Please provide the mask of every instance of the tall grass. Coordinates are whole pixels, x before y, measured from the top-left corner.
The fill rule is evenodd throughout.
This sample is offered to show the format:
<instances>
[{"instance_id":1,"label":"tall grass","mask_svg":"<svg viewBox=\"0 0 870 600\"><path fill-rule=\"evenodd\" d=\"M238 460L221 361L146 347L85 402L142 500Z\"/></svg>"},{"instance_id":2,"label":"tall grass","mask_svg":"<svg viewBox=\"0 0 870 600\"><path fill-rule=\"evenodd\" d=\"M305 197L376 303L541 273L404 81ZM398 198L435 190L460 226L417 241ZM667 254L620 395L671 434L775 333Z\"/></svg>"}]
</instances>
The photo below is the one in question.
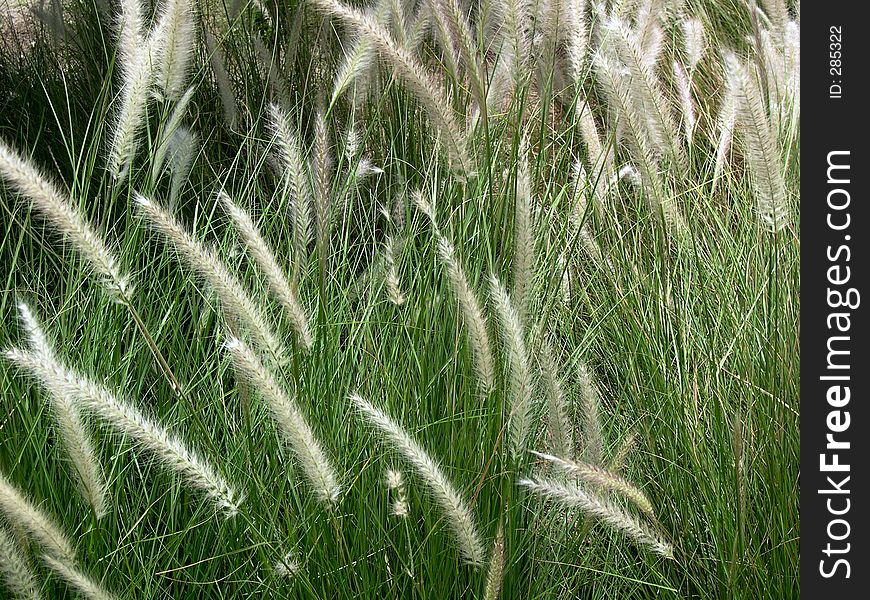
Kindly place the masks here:
<instances>
[{"instance_id":1,"label":"tall grass","mask_svg":"<svg viewBox=\"0 0 870 600\"><path fill-rule=\"evenodd\" d=\"M0 370L0 551L8 593L29 597L261 598L796 597L798 593L799 149L799 18L782 2L504 2L437 0L204 3L71 0L61 21L44 12L0 50L0 342L9 360Z\"/></svg>"}]
</instances>

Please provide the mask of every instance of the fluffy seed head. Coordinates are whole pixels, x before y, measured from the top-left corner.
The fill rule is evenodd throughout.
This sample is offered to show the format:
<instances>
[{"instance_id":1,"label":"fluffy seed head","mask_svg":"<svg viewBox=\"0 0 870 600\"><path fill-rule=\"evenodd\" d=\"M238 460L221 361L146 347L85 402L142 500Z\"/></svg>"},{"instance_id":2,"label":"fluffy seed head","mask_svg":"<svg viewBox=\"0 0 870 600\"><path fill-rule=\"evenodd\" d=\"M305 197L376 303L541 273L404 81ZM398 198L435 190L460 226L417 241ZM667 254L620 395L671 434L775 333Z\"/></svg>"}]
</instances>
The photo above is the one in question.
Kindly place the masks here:
<instances>
[{"instance_id":1,"label":"fluffy seed head","mask_svg":"<svg viewBox=\"0 0 870 600\"><path fill-rule=\"evenodd\" d=\"M123 71L122 89L113 124L108 163L109 171L119 184L127 178L139 141L139 134L144 123L148 97L152 84L152 66L151 47L143 43L134 50L130 60L129 68Z\"/></svg>"},{"instance_id":2,"label":"fluffy seed head","mask_svg":"<svg viewBox=\"0 0 870 600\"><path fill-rule=\"evenodd\" d=\"M782 160L777 145L775 133L772 129L757 82L748 75L747 68L732 54L726 54L725 59L729 90L736 102L736 117L735 124L744 147L755 194L758 213L764 224L774 232L783 230L790 222L790 214Z\"/></svg>"},{"instance_id":3,"label":"fluffy seed head","mask_svg":"<svg viewBox=\"0 0 870 600\"><path fill-rule=\"evenodd\" d=\"M605 468L587 463L573 461L548 454L533 452L533 454L549 462L561 470L580 479L585 483L602 491L610 491L618 493L628 499L649 518L654 522L656 519L655 512L651 503L644 492L632 483L626 480L617 474Z\"/></svg>"},{"instance_id":4,"label":"fluffy seed head","mask_svg":"<svg viewBox=\"0 0 870 600\"><path fill-rule=\"evenodd\" d=\"M486 323L481 306L467 279L464 271L456 256L453 246L444 236L438 234L438 255L445 267L454 293L459 303L463 321L466 327L479 383L483 392L488 393L494 388L495 374L494 363L486 327Z\"/></svg>"},{"instance_id":5,"label":"fluffy seed head","mask_svg":"<svg viewBox=\"0 0 870 600\"><path fill-rule=\"evenodd\" d=\"M103 285L112 295L127 298L132 292L132 288L126 275L122 271L119 260L107 244L85 220L79 211L72 206L68 198L60 192L54 184L49 181L31 161L25 159L0 139L0 175L6 180L10 187L30 201L33 208L61 233L66 241L78 252L81 258L101 279Z\"/></svg>"},{"instance_id":6,"label":"fluffy seed head","mask_svg":"<svg viewBox=\"0 0 870 600\"><path fill-rule=\"evenodd\" d=\"M587 515L600 520L622 533L637 543L667 558L673 558L673 546L663 538L660 534L613 503L574 484L567 484L544 478L529 478L518 481L519 485L528 489L536 494L550 498L566 506L575 506Z\"/></svg>"},{"instance_id":7,"label":"fluffy seed head","mask_svg":"<svg viewBox=\"0 0 870 600\"><path fill-rule=\"evenodd\" d=\"M414 468L427 485L438 503L444 511L448 522L456 538L464 560L475 567L482 565L485 553L470 509L431 456L397 422L357 394L352 394L350 399L363 416L373 425L380 430L399 452Z\"/></svg>"},{"instance_id":8,"label":"fluffy seed head","mask_svg":"<svg viewBox=\"0 0 870 600\"><path fill-rule=\"evenodd\" d=\"M491 294L498 314L509 364L510 382L510 413L509 417L511 437L511 451L514 458L520 457L524 454L531 428L533 392L531 372L524 337L524 333L520 318L506 290L497 277L493 275L490 280Z\"/></svg>"},{"instance_id":9,"label":"fluffy seed head","mask_svg":"<svg viewBox=\"0 0 870 600\"><path fill-rule=\"evenodd\" d=\"M503 524L500 523L490 556L490 565L487 573L484 600L497 600L501 594L501 590L504 577L504 533Z\"/></svg>"},{"instance_id":10,"label":"fluffy seed head","mask_svg":"<svg viewBox=\"0 0 870 600\"><path fill-rule=\"evenodd\" d=\"M294 577L301 569L294 551L290 551L280 560L275 563L274 568L275 572L280 576L288 579Z\"/></svg>"},{"instance_id":11,"label":"fluffy seed head","mask_svg":"<svg viewBox=\"0 0 870 600\"><path fill-rule=\"evenodd\" d=\"M37 354L13 349L6 352L6 357L40 381L49 389L65 397L74 398L86 408L94 412L152 454L167 467L179 473L195 487L205 492L228 517L237 514L241 499L211 464L201 458L184 443L151 418L147 417L133 405L120 398L99 384L57 362L49 363Z\"/></svg>"},{"instance_id":12,"label":"fluffy seed head","mask_svg":"<svg viewBox=\"0 0 870 600\"><path fill-rule=\"evenodd\" d=\"M177 100L184 90L196 39L196 27L194 19L194 9L191 3L181 0L165 0L162 11L148 42L153 47L156 66L155 73L156 84L168 99Z\"/></svg>"},{"instance_id":13,"label":"fluffy seed head","mask_svg":"<svg viewBox=\"0 0 870 600\"><path fill-rule=\"evenodd\" d=\"M370 42L377 50L382 59L391 64L397 76L405 82L411 92L421 102L446 144L452 164L466 173L470 173L471 165L467 150L467 141L457 122L448 98L441 85L406 48L399 46L386 29L371 17L336 0L312 0L319 10L339 18Z\"/></svg>"},{"instance_id":14,"label":"fluffy seed head","mask_svg":"<svg viewBox=\"0 0 870 600\"><path fill-rule=\"evenodd\" d=\"M10 531L4 526L0 524L0 570L7 587L18 600L38 600L42 597L38 590L37 581L26 558L24 551L16 541Z\"/></svg>"},{"instance_id":15,"label":"fluffy seed head","mask_svg":"<svg viewBox=\"0 0 870 600\"><path fill-rule=\"evenodd\" d=\"M269 326L261 309L245 290L239 280L232 274L214 252L206 248L200 241L196 239L166 210L140 194L136 194L135 200L140 212L152 227L166 238L176 249L188 265L207 281L219 297L223 311L243 324L268 353L277 358L283 355L282 346Z\"/></svg>"},{"instance_id":16,"label":"fluffy seed head","mask_svg":"<svg viewBox=\"0 0 870 600\"><path fill-rule=\"evenodd\" d=\"M77 568L74 563L56 559L49 555L43 555L42 560L49 567L53 573L63 580L80 594L90 600L116 600L116 596L103 589L101 585L91 577Z\"/></svg>"},{"instance_id":17,"label":"fluffy seed head","mask_svg":"<svg viewBox=\"0 0 870 600\"><path fill-rule=\"evenodd\" d=\"M329 459L296 404L254 353L249 346L237 338L230 337L226 343L226 347L240 376L244 377L262 396L287 439L313 489L319 500L329 504L335 504L339 498L340 490L334 470Z\"/></svg>"},{"instance_id":18,"label":"fluffy seed head","mask_svg":"<svg viewBox=\"0 0 870 600\"><path fill-rule=\"evenodd\" d=\"M700 20L693 18L686 18L681 23L684 40L684 50L686 54L686 63L689 71L693 72L701 59L705 50L706 38L703 24Z\"/></svg>"},{"instance_id":19,"label":"fluffy seed head","mask_svg":"<svg viewBox=\"0 0 870 600\"><path fill-rule=\"evenodd\" d=\"M242 238L249 253L266 277L271 292L282 306L289 319L302 347L307 351L311 349L313 342L307 316L304 310L271 249L261 234L250 215L234 202L227 194L222 191L219 196L237 231Z\"/></svg>"},{"instance_id":20,"label":"fluffy seed head","mask_svg":"<svg viewBox=\"0 0 870 600\"><path fill-rule=\"evenodd\" d=\"M37 508L8 480L4 474L0 472L0 510L10 522L23 529L39 543L45 551L63 560L74 561L75 553L72 544L64 533L43 513Z\"/></svg>"}]
</instances>

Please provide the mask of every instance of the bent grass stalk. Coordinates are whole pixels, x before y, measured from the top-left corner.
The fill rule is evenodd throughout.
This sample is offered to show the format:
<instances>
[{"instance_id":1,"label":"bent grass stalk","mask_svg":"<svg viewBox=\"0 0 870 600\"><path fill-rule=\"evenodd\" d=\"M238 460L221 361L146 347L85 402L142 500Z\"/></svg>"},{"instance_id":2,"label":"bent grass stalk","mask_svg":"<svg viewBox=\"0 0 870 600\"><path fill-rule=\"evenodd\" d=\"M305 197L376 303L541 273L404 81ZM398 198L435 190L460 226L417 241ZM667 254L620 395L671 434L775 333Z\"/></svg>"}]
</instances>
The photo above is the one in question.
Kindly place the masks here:
<instances>
[{"instance_id":1,"label":"bent grass stalk","mask_svg":"<svg viewBox=\"0 0 870 600\"><path fill-rule=\"evenodd\" d=\"M152 419L146 416L131 404L121 399L105 388L58 363L48 363L36 354L15 349L6 350L6 358L28 372L43 383L46 387L75 398L87 408L100 416L113 426L130 437L135 442L152 453L167 467L182 474L193 486L204 491L228 517L235 515L242 500L211 464L201 458L187 447L183 442Z\"/></svg>"},{"instance_id":2,"label":"bent grass stalk","mask_svg":"<svg viewBox=\"0 0 870 600\"><path fill-rule=\"evenodd\" d=\"M7 587L18 600L39 600L43 597L38 590L37 580L25 555L23 548L17 543L12 534L5 525L0 525L0 570Z\"/></svg>"},{"instance_id":3,"label":"bent grass stalk","mask_svg":"<svg viewBox=\"0 0 870 600\"><path fill-rule=\"evenodd\" d=\"M231 274L219 257L191 235L169 212L145 197L137 194L136 201L140 211L147 219L149 224L177 249L181 256L189 266L208 282L219 298L224 311L241 322L253 335L259 344L277 360L283 355L282 345L268 325L266 317L235 276Z\"/></svg>"},{"instance_id":4,"label":"bent grass stalk","mask_svg":"<svg viewBox=\"0 0 870 600\"><path fill-rule=\"evenodd\" d=\"M48 386L51 408L59 431L62 444L70 459L83 497L92 507L98 520L107 515L108 505L106 484L96 457L90 435L81 417L79 409L74 399L66 395L62 389L56 389ZM35 352L48 364L56 364L54 351L41 327L29 307L23 302L19 302L19 309L23 328L27 333Z\"/></svg>"},{"instance_id":5,"label":"bent grass stalk","mask_svg":"<svg viewBox=\"0 0 870 600\"><path fill-rule=\"evenodd\" d=\"M382 432L401 454L414 468L427 485L444 512L448 523L458 543L462 556L467 563L475 567L480 567L483 563L485 552L470 509L432 457L397 422L357 394L353 394L349 397L359 412L373 425Z\"/></svg>"},{"instance_id":6,"label":"bent grass stalk","mask_svg":"<svg viewBox=\"0 0 870 600\"><path fill-rule=\"evenodd\" d=\"M226 341L226 347L231 355L238 374L249 382L263 397L297 457L318 499L328 504L335 504L339 499L340 488L333 466L298 407L285 390L257 357L250 347L237 338L231 337Z\"/></svg>"},{"instance_id":7,"label":"bent grass stalk","mask_svg":"<svg viewBox=\"0 0 870 600\"><path fill-rule=\"evenodd\" d=\"M538 495L547 497L567 506L575 506L589 516L602 521L625 535L637 543L667 558L674 558L673 546L647 525L629 514L621 508L605 499L585 490L578 486L544 478L528 478L519 480L518 484Z\"/></svg>"},{"instance_id":8,"label":"bent grass stalk","mask_svg":"<svg viewBox=\"0 0 870 600\"><path fill-rule=\"evenodd\" d=\"M291 323L300 343L304 350L308 351L312 348L313 341L307 316L276 258L249 214L236 204L232 200L226 193L221 191L219 197L254 260L266 277L271 291L283 308Z\"/></svg>"},{"instance_id":9,"label":"bent grass stalk","mask_svg":"<svg viewBox=\"0 0 870 600\"><path fill-rule=\"evenodd\" d=\"M4 513L9 521L27 532L45 550L58 559L69 561L75 561L75 552L72 544L66 535L43 513L36 507L0 472L0 512Z\"/></svg>"}]
</instances>

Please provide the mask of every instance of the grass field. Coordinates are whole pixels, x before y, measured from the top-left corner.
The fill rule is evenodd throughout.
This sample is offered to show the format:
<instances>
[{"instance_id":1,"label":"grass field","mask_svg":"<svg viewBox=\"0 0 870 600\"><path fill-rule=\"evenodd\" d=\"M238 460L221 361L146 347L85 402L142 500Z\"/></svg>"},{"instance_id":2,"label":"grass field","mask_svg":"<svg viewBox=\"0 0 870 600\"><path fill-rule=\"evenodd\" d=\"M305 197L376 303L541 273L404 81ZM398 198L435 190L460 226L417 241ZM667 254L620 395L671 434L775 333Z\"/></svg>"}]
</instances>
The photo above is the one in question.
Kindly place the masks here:
<instances>
[{"instance_id":1,"label":"grass field","mask_svg":"<svg viewBox=\"0 0 870 600\"><path fill-rule=\"evenodd\" d=\"M0 598L181 598L791 598L799 596L799 5L747 2L382 0L372 7L329 0L278 3L148 2L45 2L21 40L10 33L0 47L0 349L0 500Z\"/></svg>"}]
</instances>

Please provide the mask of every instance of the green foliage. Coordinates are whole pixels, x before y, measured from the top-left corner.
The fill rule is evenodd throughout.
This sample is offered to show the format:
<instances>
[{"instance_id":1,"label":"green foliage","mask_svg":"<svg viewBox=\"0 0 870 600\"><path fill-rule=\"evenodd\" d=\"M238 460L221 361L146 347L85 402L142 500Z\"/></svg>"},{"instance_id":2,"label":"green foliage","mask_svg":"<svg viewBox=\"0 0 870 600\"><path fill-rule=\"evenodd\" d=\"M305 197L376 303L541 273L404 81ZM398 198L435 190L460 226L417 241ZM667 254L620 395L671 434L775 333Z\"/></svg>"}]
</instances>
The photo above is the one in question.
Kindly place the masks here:
<instances>
[{"instance_id":1,"label":"green foliage","mask_svg":"<svg viewBox=\"0 0 870 600\"><path fill-rule=\"evenodd\" d=\"M106 293L76 250L0 177L0 347L26 346L15 306L19 297L31 303L65 363L123 396L202 453L245 497L236 516L227 519L179 476L95 418L88 419L110 499L108 514L99 520L78 492L45 392L5 361L0 368L0 471L64 529L75 543L79 568L122 598L484 598L489 557L478 570L463 563L442 501L407 459L365 422L349 396L357 393L395 420L435 461L469 507L488 553L498 536L503 559L502 598L789 598L798 596L799 520L799 101L789 89L772 93L771 57L763 55L759 31L777 29L742 2L605 2L631 28L642 29L643 7L651 6L663 41L649 73L660 90L648 97L621 72L610 87L593 55L603 28L588 2L589 55L577 78L569 66L562 22L575 16L572 2L534 4L521 32L531 43L519 81L499 71L497 15L518 3L471 2L470 37L445 44L435 23L415 42L417 9L441 6L447 33L467 2L386 0L369 16L446 92L447 108L468 140L469 170L458 167L435 115L441 110L382 43L372 45L380 55L334 100L335 75L359 38L359 25L321 13L324 3L199 2L190 84L195 89L176 129L170 128L175 102L149 96L130 175L118 184L106 169L121 83L115 21L121 2L69 0L63 33L39 18L0 50L0 138L38 166L117 252L134 288L122 299ZM252 377L237 377L224 341L246 329L188 264L137 215L135 192L167 207L228 266L274 326L284 353L261 356L332 460L342 493L334 506L319 501ZM555 454L550 363L563 387L574 460L589 462L656 509L652 519L606 490L599 493L675 547L666 559L576 509L542 499L516 483L541 472L575 482L532 453L511 454L513 390L532 389L528 449ZM759 216L759 187L744 164L745 132L738 123L721 180L713 182L725 73L720 49L734 49L759 90L782 162L790 221L774 234ZM314 343L307 351L218 198L221 190L251 214L307 315ZM684 58L679 20L690 14L704 22L708 46L691 78L698 123L691 141L680 131L647 131L650 103L681 119L671 63ZM448 239L483 312L496 363L495 390L486 392L454 279L438 249L438 234ZM270 115L271 102L283 109L300 148L306 180L288 181ZM510 301L520 288L526 305L515 307L525 343L505 346L490 277L503 281ZM25 545L46 598L73 594ZM530 281L517 281L517 249L529 235L515 227L528 220L533 242ZM397 492L384 482L389 469L403 471L407 517L393 515ZM582 110L591 110L603 155L590 155L590 131L581 124ZM683 168L656 147L657 134L686 152ZM532 381L517 382L515 353L525 350ZM311 236L299 242L302 196L311 215ZM474 102L483 88L495 91L484 111ZM326 144L315 140L318 113L325 124ZM686 222L684 232L671 227L670 209ZM589 423L590 406L598 409L600 434ZM636 166L640 184L618 172ZM316 224L326 228L326 243L316 243ZM184 151L190 151L190 172L180 170ZM529 220L516 212L529 197ZM554 20L549 5L567 11Z\"/></svg>"}]
</instances>

